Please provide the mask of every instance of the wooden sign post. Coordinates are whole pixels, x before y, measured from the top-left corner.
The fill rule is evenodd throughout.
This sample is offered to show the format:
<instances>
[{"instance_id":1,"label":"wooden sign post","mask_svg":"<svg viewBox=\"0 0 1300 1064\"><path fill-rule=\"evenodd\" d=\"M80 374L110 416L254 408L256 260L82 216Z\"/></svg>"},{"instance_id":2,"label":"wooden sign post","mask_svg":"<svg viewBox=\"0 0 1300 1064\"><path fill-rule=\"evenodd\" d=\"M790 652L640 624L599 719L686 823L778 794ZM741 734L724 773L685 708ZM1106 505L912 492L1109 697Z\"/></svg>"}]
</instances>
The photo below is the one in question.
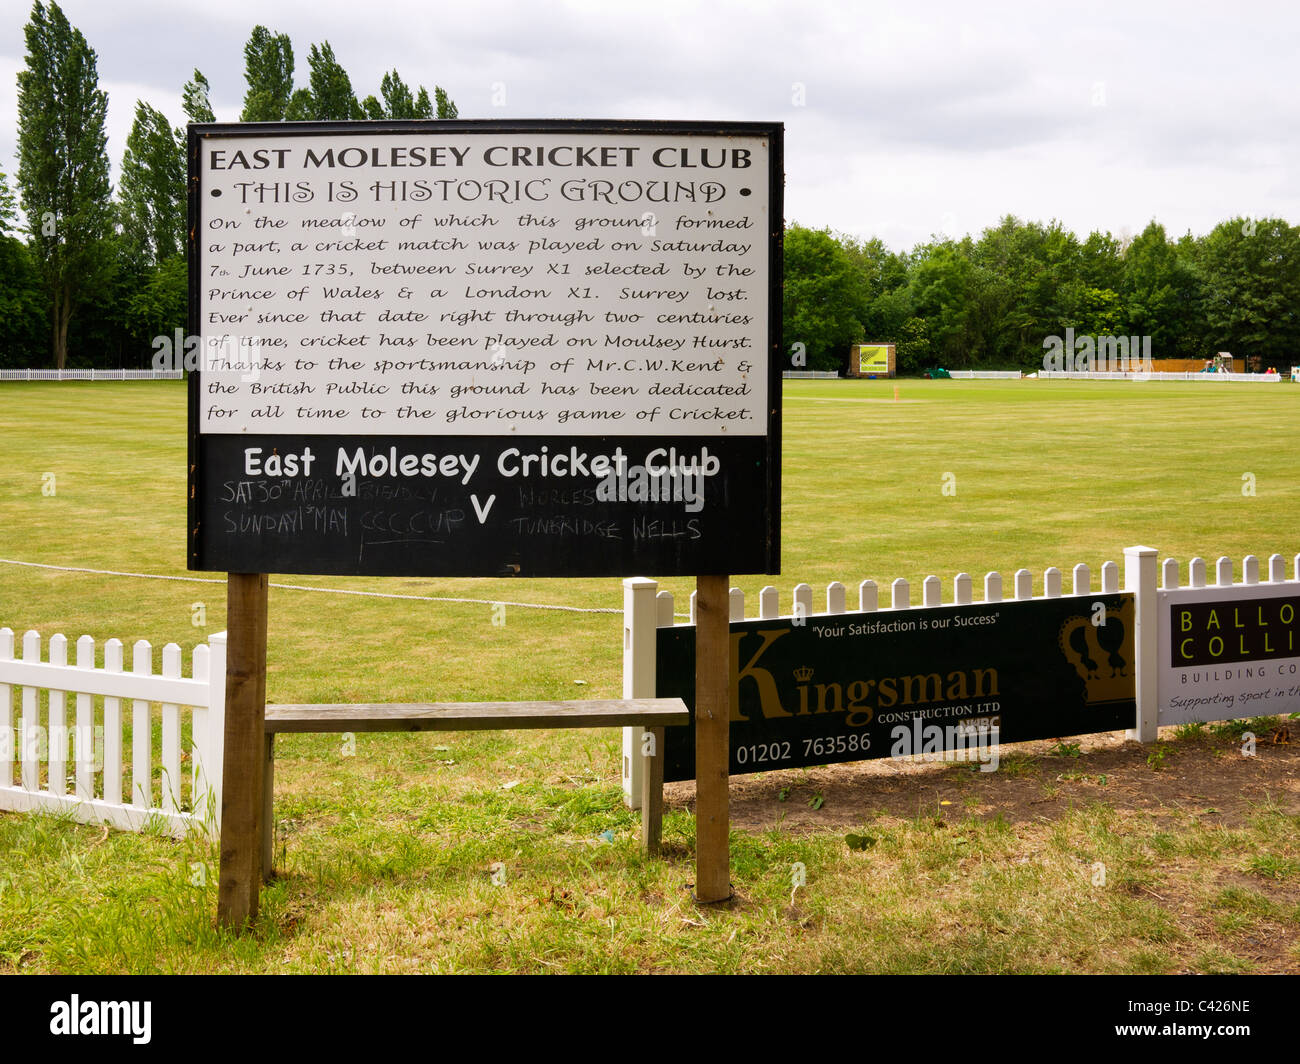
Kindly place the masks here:
<instances>
[{"instance_id":1,"label":"wooden sign post","mask_svg":"<svg viewBox=\"0 0 1300 1064\"><path fill-rule=\"evenodd\" d=\"M228 638L222 808L218 905L218 923L240 931L257 916L262 858L262 834L270 826L263 824L262 805L268 593L268 575L229 573L228 578L227 622Z\"/></svg>"},{"instance_id":2,"label":"wooden sign post","mask_svg":"<svg viewBox=\"0 0 1300 1064\"><path fill-rule=\"evenodd\" d=\"M702 575L697 578L696 613L696 678L695 716L697 797L696 802L696 902L704 903L727 901L732 894L729 876L729 719L730 715L729 610L729 578L725 575Z\"/></svg>"}]
</instances>

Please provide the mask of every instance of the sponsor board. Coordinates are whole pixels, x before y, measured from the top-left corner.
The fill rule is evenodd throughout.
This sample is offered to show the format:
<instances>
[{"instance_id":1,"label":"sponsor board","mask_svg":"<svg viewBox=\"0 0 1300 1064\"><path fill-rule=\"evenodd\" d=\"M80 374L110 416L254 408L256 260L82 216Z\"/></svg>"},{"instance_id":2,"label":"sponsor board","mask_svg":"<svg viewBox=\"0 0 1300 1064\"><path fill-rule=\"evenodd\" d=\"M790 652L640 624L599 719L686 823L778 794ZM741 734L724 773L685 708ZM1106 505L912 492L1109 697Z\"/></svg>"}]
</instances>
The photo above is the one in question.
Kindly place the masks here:
<instances>
[{"instance_id":1,"label":"sponsor board","mask_svg":"<svg viewBox=\"0 0 1300 1064\"><path fill-rule=\"evenodd\" d=\"M732 698L730 772L734 774L883 757L925 754L988 741L1015 742L1132 728L1135 717L1134 597L1122 593L896 611L744 621L731 623ZM694 712L694 627L658 628L656 693L661 697L681 697ZM665 730L665 780L694 779L694 725Z\"/></svg>"},{"instance_id":2,"label":"sponsor board","mask_svg":"<svg viewBox=\"0 0 1300 1064\"><path fill-rule=\"evenodd\" d=\"M1279 585L1258 584L1159 591L1158 600L1161 619L1158 641L1159 669L1159 725L1168 725L1300 712L1300 588L1293 582Z\"/></svg>"}]
</instances>

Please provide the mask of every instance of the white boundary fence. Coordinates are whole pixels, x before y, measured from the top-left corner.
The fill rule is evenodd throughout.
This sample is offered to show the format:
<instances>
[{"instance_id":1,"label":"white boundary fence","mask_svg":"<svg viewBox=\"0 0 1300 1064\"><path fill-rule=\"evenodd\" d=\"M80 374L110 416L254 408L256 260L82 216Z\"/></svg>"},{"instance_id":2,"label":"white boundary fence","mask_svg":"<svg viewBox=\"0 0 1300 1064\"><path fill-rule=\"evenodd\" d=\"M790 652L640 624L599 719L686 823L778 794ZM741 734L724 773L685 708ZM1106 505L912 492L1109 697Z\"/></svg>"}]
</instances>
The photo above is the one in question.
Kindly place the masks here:
<instances>
[{"instance_id":1,"label":"white boundary fence","mask_svg":"<svg viewBox=\"0 0 1300 1064\"><path fill-rule=\"evenodd\" d=\"M220 832L227 634L217 633L193 651L190 676L182 676L182 650L174 643L163 647L161 675L153 674L153 647L143 639L133 645L131 672L123 671L123 643L112 638L103 645L103 667L96 667L95 641L87 635L76 641L76 664L68 664L68 640L60 634L50 638L47 660L41 661L41 637L34 631L25 632L17 658L13 630L0 627L0 810L67 812L81 822L101 822L136 831L158 821L177 837L193 830ZM1171 594L1179 592L1179 562L1171 557L1158 564L1155 548L1126 547L1122 591L1135 593L1136 719L1127 737L1153 743L1173 672L1161 658L1162 626ZM755 620L886 612L973 604L976 587L970 574L958 573L945 603L942 580L933 574L921 581L921 603L913 605L911 584L899 578L888 585L890 606L880 606L880 587L870 579L858 582L856 609L849 610L847 585L834 580L825 588L824 609L814 610L813 588L805 582L794 586L790 613L781 613L778 588L768 585L759 592ZM624 579L623 695L626 699L656 697L656 630L676 625L674 597L649 578ZM1243 558L1240 581L1234 582L1232 560L1219 557L1209 584L1205 560L1194 557L1188 564L1188 589L1204 591L1206 598L1249 599L1253 590L1279 595L1300 594L1300 554L1295 555L1289 580L1283 555L1270 555L1262 581L1260 560L1251 554ZM997 602L1121 592L1120 567L1106 561L1094 592L1091 567L1075 564L1068 593L1061 570L1052 566L1043 573L1043 595L1034 596L1032 571L1015 570L1006 595L1000 571L984 575L981 602ZM641 729L624 729L622 775L626 802L635 807L640 795ZM124 699L130 702L131 791L124 797ZM745 620L745 596L739 588L730 589L730 620ZM182 707L190 708L191 740L189 752L182 744ZM153 780L154 738L158 738L160 779ZM1192 719L1226 719L1208 709ZM688 625L695 622L695 593L691 593ZM67 716L69 695L76 715L71 730ZM183 770L189 774L189 797L185 795ZM1236 716L1260 716L1259 708Z\"/></svg>"},{"instance_id":2,"label":"white boundary fence","mask_svg":"<svg viewBox=\"0 0 1300 1064\"><path fill-rule=\"evenodd\" d=\"M954 379L1021 379L1024 374L1020 371L951 370L949 375Z\"/></svg>"},{"instance_id":3,"label":"white boundary fence","mask_svg":"<svg viewBox=\"0 0 1300 1064\"><path fill-rule=\"evenodd\" d=\"M1041 379L1058 379L1108 381L1117 380L1158 381L1247 382L1270 384L1282 383L1282 374L1240 373L1163 372L1074 371L1056 370L1039 370L1037 376Z\"/></svg>"},{"instance_id":4,"label":"white boundary fence","mask_svg":"<svg viewBox=\"0 0 1300 1064\"><path fill-rule=\"evenodd\" d=\"M0 369L0 381L128 380L176 380L184 378L181 370L123 369Z\"/></svg>"},{"instance_id":5,"label":"white boundary fence","mask_svg":"<svg viewBox=\"0 0 1300 1064\"><path fill-rule=\"evenodd\" d=\"M157 822L178 838L193 830L219 834L225 698L226 633L217 633L193 651L190 677L182 676L182 652L174 642L162 648L162 675L153 674L153 647L144 639L133 644L131 672L123 672L123 643L115 638L104 642L102 667L95 667L95 641L87 635L77 640L75 664L68 664L68 641L62 634L50 637L47 660L41 661L41 635L29 630L21 639L21 657L16 659L14 631L0 627L0 810L67 812L80 822L105 823L135 831ZM124 796L124 701L130 701L131 790ZM182 707L190 708L191 749L182 749ZM160 779L153 780L154 741L160 748ZM22 706L16 734L13 714L16 700ZM75 716L71 730L67 715L71 695ZM68 774L70 740L74 773ZM184 772L190 784L186 801ZM151 704L162 704L157 714Z\"/></svg>"},{"instance_id":6,"label":"white boundary fence","mask_svg":"<svg viewBox=\"0 0 1300 1064\"><path fill-rule=\"evenodd\" d=\"M1135 652L1136 718L1126 737L1145 743L1157 740L1162 673L1158 642L1162 620L1160 574L1163 569L1165 589L1177 588L1178 562L1169 557L1158 567L1156 549L1139 546L1126 548L1122 589L1118 565L1107 561L1100 570L1100 588L1093 590L1091 568L1083 563L1072 567L1070 591L1064 591L1062 570L1052 566L1043 573L1043 595L1033 596L1033 572L1022 568L1014 573L1006 596L1000 572L987 572L983 582L983 603L1126 592L1135 593ZM760 590L756 620L880 612L971 604L975 601L973 577L961 572L952 580L950 598L945 603L941 578L931 575L922 580L920 606L913 606L909 581L898 579L889 584L890 607L880 607L880 587L870 579L857 584L857 609L847 609L847 585L835 580L825 587L825 608L814 611L813 588L804 582L794 586L790 613L781 613L778 589L770 585ZM675 626L674 597L649 578L624 579L623 697L656 697L656 628ZM634 755L641 747L641 729L624 729L622 771L625 802L634 809L639 803L642 758ZM1260 562L1254 555L1243 559L1243 582L1234 586L1232 559L1221 557L1215 565L1216 582L1212 588L1239 588L1259 583ZM1294 581L1284 581L1286 558L1274 553L1267 563L1268 582L1300 590L1300 553L1294 557ZM730 589L730 621L745 620L745 597L739 588ZM1195 557L1189 566L1192 587L1205 587L1205 562ZM695 593L691 593L689 625L695 622ZM1226 718L1202 714L1206 721ZM1267 709L1244 712L1254 717Z\"/></svg>"}]
</instances>

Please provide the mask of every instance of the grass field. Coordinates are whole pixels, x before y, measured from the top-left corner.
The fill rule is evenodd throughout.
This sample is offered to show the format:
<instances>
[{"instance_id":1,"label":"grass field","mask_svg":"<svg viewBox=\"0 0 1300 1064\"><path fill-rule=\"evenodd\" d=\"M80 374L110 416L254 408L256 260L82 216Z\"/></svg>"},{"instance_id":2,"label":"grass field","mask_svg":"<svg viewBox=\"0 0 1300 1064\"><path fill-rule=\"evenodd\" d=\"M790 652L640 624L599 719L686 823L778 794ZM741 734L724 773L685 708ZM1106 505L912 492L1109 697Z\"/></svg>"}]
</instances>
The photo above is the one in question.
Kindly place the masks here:
<instances>
[{"instance_id":1,"label":"grass field","mask_svg":"<svg viewBox=\"0 0 1300 1064\"><path fill-rule=\"evenodd\" d=\"M0 971L1280 971L1300 969L1300 793L1292 747L1268 751L1279 774L1269 797L1230 811L1170 801L1154 808L1064 776L1095 777L1094 753L1026 752L1015 771L1050 797L1049 817L1009 815L958 766L928 766L917 779L914 815L881 809L858 825L876 841L867 853L849 851L835 816L733 834L734 906L698 911L684 888L693 877L693 820L685 797L669 803L664 860L646 861L635 851L636 814L623 809L618 783L619 736L614 731L358 736L356 757L341 757L336 736L287 737L279 743L276 810L283 876L265 890L257 933L235 941L214 930L216 853L206 846L0 813ZM736 577L748 596L775 582L787 611L792 584L943 576L947 599L955 572L1042 570L1122 560L1123 547L1142 543L1181 559L1300 551L1300 387L1243 385L908 381L894 382L787 381L783 432L782 577ZM485 600L481 604L420 602L271 590L268 692L270 701L392 701L615 697L621 692L620 617L508 607L505 626L492 625L492 600L619 608L619 581L288 578L294 584ZM187 577L185 543L185 400L179 381L0 385L0 559ZM0 627L191 646L224 627L224 585L49 571L0 563ZM1196 776L1218 773L1236 751L1233 732L1194 729L1163 744L1197 796ZM797 771L753 781L776 805ZM1086 869L1105 860L1113 890L1092 887ZM1156 778L1168 769L1138 750L1136 770ZM791 896L790 865L805 862L809 883ZM662 582L683 601L693 585L680 577ZM508 882L494 887L486 867L504 861ZM925 804L941 781L956 798ZM196 602L206 606L206 627L191 624Z\"/></svg>"}]
</instances>

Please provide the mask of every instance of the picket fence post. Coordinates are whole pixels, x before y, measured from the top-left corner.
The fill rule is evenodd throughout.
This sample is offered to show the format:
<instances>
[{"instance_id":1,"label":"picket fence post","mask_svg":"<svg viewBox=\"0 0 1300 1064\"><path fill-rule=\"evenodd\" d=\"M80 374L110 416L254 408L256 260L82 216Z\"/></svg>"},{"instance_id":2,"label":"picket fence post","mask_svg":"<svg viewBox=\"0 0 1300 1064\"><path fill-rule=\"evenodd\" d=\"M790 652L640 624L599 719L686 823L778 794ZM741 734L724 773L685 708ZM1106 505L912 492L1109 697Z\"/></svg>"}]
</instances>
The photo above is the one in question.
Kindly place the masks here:
<instances>
[{"instance_id":1,"label":"picket fence post","mask_svg":"<svg viewBox=\"0 0 1300 1064\"><path fill-rule=\"evenodd\" d=\"M208 705L203 754L203 772L206 780L205 797L207 808L201 815L205 824L210 824L211 837L215 839L220 835L223 788L225 721L225 697L227 654L227 632L214 633L209 639L208 672Z\"/></svg>"},{"instance_id":2,"label":"picket fence post","mask_svg":"<svg viewBox=\"0 0 1300 1064\"><path fill-rule=\"evenodd\" d=\"M12 708L12 686L7 683L0 683L0 786L9 787L13 785L13 771L15 750ZM0 662L13 660L14 650L14 632L6 626L0 629Z\"/></svg>"},{"instance_id":3,"label":"picket fence post","mask_svg":"<svg viewBox=\"0 0 1300 1064\"><path fill-rule=\"evenodd\" d=\"M635 577L624 579L623 666L623 698L655 698L656 633L659 608L657 596L658 582L648 578ZM623 731L622 764L622 780L625 804L632 809L640 809L645 759L641 756L643 728L626 726Z\"/></svg>"},{"instance_id":4,"label":"picket fence post","mask_svg":"<svg viewBox=\"0 0 1300 1064\"><path fill-rule=\"evenodd\" d=\"M1126 731L1126 738L1144 743L1156 742L1158 730L1158 707L1157 683L1159 670L1157 632L1158 615L1157 602L1158 580L1157 549L1142 546L1125 547L1125 590L1135 595L1135 629L1134 633L1136 714L1135 727Z\"/></svg>"}]
</instances>

